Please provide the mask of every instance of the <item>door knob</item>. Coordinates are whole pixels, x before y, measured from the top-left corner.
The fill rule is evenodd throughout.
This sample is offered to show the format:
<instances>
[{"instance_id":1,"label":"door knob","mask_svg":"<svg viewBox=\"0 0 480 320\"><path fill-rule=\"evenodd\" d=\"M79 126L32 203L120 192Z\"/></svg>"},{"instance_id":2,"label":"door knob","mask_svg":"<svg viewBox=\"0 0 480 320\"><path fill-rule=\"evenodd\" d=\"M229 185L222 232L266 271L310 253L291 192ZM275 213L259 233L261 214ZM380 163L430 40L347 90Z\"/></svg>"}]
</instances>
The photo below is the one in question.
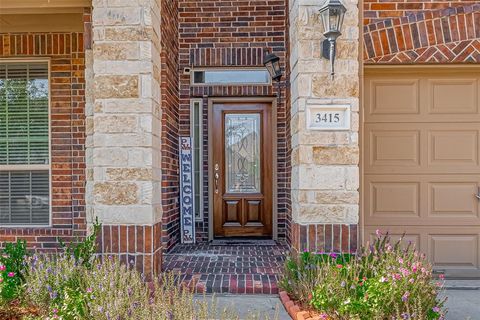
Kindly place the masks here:
<instances>
[{"instance_id":1,"label":"door knob","mask_svg":"<svg viewBox=\"0 0 480 320\"><path fill-rule=\"evenodd\" d=\"M475 195L477 199L479 199L480 201L480 186L478 189L478 193Z\"/></svg>"}]
</instances>

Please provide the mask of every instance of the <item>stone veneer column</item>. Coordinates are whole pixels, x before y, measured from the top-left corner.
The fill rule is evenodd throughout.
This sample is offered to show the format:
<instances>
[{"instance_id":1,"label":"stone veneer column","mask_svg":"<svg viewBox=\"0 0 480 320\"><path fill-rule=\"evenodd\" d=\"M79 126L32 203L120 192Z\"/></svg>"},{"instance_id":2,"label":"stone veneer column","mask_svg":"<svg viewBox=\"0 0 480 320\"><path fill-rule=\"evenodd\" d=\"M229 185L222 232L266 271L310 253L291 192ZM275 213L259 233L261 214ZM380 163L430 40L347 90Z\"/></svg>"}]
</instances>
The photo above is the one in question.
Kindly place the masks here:
<instances>
[{"instance_id":1,"label":"stone veneer column","mask_svg":"<svg viewBox=\"0 0 480 320\"><path fill-rule=\"evenodd\" d=\"M327 252L332 251L354 251L357 247L357 226L359 219L359 111L359 25L357 0L342 0L347 10L341 37L338 41L335 79L331 81L329 61L321 57L321 46L323 39L320 17L318 11L325 3L320 0L291 0L290 4L291 86L292 182L292 245L297 249ZM306 116L307 105L323 106L332 104L351 104L351 128L346 131L313 131L307 129Z\"/></svg>"},{"instance_id":2,"label":"stone veneer column","mask_svg":"<svg viewBox=\"0 0 480 320\"><path fill-rule=\"evenodd\" d=\"M87 108L87 140L86 144L87 158L87 211L89 220L96 216L104 224L100 241L102 253L118 255L123 261L136 264L138 268L147 275L161 269L161 169L161 144L160 139L161 125L160 70L160 14L159 1L151 0L94 0L92 16L93 38L93 52L88 56L91 69L87 81L90 81Z\"/></svg>"}]
</instances>

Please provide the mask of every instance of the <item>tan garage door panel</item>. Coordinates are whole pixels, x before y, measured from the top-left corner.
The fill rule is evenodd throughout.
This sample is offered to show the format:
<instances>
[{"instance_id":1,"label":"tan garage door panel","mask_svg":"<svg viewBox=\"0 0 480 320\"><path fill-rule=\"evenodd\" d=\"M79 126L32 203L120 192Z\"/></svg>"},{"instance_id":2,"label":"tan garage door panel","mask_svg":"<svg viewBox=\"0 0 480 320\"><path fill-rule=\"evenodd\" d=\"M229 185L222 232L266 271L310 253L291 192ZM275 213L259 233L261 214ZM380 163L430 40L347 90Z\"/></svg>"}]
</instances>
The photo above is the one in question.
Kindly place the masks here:
<instances>
[{"instance_id":1,"label":"tan garage door panel","mask_svg":"<svg viewBox=\"0 0 480 320\"><path fill-rule=\"evenodd\" d=\"M450 225L463 226L480 225L480 203L475 195L480 187L480 176L466 175L366 175L364 181L364 206L365 210L364 219L366 225L395 225L399 226L432 225Z\"/></svg>"},{"instance_id":2,"label":"tan garage door panel","mask_svg":"<svg viewBox=\"0 0 480 320\"><path fill-rule=\"evenodd\" d=\"M480 128L479 123L366 123L364 127L365 163L365 174L391 173L408 174L412 173L427 174L437 173L441 174L450 173L480 173Z\"/></svg>"},{"instance_id":3,"label":"tan garage door panel","mask_svg":"<svg viewBox=\"0 0 480 320\"><path fill-rule=\"evenodd\" d=\"M406 73L382 73L373 75L367 74L365 80L365 122L463 122L480 121L480 102L479 98L480 86L480 79L475 72L463 73L437 72L430 74L412 72Z\"/></svg>"},{"instance_id":4,"label":"tan garage door panel","mask_svg":"<svg viewBox=\"0 0 480 320\"><path fill-rule=\"evenodd\" d=\"M407 229L398 226L385 228L384 224L377 226L365 226L365 237L366 241L372 241L376 236L376 230L381 229L391 234L394 241L404 235L405 244L410 243L418 248L423 252L427 253L428 258L435 263L437 269L447 269L460 270L460 274L473 275L478 273L464 273L465 270L477 271L480 267L480 233L476 227L457 227L453 229L450 227L431 227L427 229L423 227L412 226Z\"/></svg>"},{"instance_id":5,"label":"tan garage door panel","mask_svg":"<svg viewBox=\"0 0 480 320\"><path fill-rule=\"evenodd\" d=\"M406 238L425 252L437 268L460 274L470 274L473 269L479 271L476 275L480 276L480 201L476 196L480 191L480 72L439 69L434 71L404 69L366 72L365 83L364 125L363 143L364 147L363 163L364 175L363 186L365 241L371 240L377 229L390 230L397 237L406 232Z\"/></svg>"}]
</instances>

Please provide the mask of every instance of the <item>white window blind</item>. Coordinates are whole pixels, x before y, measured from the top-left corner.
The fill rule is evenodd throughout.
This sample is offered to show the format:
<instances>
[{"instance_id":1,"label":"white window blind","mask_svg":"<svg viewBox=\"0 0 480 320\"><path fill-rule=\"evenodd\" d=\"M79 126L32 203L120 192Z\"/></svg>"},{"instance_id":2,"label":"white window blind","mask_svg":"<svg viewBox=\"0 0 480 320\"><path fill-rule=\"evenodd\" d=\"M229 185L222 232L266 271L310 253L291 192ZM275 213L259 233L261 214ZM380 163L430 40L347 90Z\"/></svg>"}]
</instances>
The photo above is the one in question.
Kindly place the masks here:
<instances>
[{"instance_id":1,"label":"white window blind","mask_svg":"<svg viewBox=\"0 0 480 320\"><path fill-rule=\"evenodd\" d=\"M49 102L48 63L44 62L0 63L0 225L21 225L28 224L37 225L49 223L50 181L49 175L50 169L49 140Z\"/></svg>"}]
</instances>

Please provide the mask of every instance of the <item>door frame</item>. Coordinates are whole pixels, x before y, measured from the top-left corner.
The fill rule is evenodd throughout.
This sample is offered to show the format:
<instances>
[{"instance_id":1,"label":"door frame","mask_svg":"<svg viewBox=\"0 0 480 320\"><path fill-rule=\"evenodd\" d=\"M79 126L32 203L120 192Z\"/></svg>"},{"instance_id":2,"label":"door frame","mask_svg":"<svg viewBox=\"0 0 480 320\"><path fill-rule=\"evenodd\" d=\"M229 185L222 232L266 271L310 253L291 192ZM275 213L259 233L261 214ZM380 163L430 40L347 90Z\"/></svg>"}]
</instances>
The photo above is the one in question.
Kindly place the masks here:
<instances>
[{"instance_id":1,"label":"door frame","mask_svg":"<svg viewBox=\"0 0 480 320\"><path fill-rule=\"evenodd\" d=\"M277 157L277 142L278 138L277 121L277 97L247 97L243 98L239 97L226 97L214 98L208 98L208 135L208 165L208 199L209 203L208 210L208 240L210 241L214 239L213 208L213 188L209 187L213 185L212 155L213 149L212 137L213 123L213 105L216 103L270 103L272 110L272 148L273 150L272 163L272 237L273 241L278 239L278 206L277 202L278 196L278 183L276 183L278 178L277 171L278 166Z\"/></svg>"}]
</instances>

